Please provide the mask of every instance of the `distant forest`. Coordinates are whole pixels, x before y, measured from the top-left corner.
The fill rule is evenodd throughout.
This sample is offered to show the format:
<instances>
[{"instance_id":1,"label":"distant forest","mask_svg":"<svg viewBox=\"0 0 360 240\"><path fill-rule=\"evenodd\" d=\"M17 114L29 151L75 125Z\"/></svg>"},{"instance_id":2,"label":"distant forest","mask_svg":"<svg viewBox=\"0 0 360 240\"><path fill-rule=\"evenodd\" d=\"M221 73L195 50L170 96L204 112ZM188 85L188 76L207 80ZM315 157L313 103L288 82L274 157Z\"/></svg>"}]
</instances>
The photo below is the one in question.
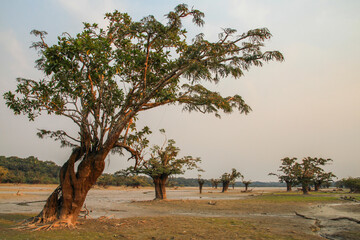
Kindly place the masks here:
<instances>
[{"instance_id":1,"label":"distant forest","mask_svg":"<svg viewBox=\"0 0 360 240\"><path fill-rule=\"evenodd\" d=\"M31 156L27 158L9 157L0 156L0 182L5 183L18 183L41 184L59 184L59 173L61 167L50 161L42 161L35 157ZM130 186L134 187L145 186L152 186L153 184L151 178L144 176L124 176L116 174L111 174L105 173L97 180L97 185L106 187L107 186ZM171 177L168 182L168 186L187 186L198 187L198 178ZM250 187L285 187L285 183L273 182L261 182L255 181L251 183ZM211 183L210 180L205 180L204 186L211 187ZM240 182L236 182L234 187L242 187L245 185Z\"/></svg>"},{"instance_id":2,"label":"distant forest","mask_svg":"<svg viewBox=\"0 0 360 240\"><path fill-rule=\"evenodd\" d=\"M0 181L4 183L18 183L41 184L39 183L48 184L54 184L59 183L59 175L60 167L51 161L40 161L35 157L31 156L27 158L12 157L8 157L0 156L0 171L1 176Z\"/></svg>"}]
</instances>

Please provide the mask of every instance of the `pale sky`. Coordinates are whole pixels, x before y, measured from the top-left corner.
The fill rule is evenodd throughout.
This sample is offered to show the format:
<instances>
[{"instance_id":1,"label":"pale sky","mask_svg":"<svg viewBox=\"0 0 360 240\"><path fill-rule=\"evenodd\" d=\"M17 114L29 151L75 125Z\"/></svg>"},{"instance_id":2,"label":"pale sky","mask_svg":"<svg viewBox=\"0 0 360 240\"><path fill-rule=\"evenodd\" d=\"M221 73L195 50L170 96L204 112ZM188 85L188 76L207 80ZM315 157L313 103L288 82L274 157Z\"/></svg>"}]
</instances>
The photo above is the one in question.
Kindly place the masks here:
<instances>
[{"instance_id":1,"label":"pale sky","mask_svg":"<svg viewBox=\"0 0 360 240\"><path fill-rule=\"evenodd\" d=\"M62 165L70 155L71 148L60 148L59 144L49 139L38 139L36 133L38 128L75 130L69 121L59 118L43 116L30 123L25 116L15 116L5 105L2 95L7 91L15 89L17 77L39 79L43 77L42 73L35 69L36 52L28 47L36 40L29 32L34 29L48 31L47 42L54 45L57 37L65 31L73 35L82 31L82 22L99 23L104 26L103 14L116 10L129 13L135 21L150 14L161 20L165 20L164 15L181 2L205 12L205 26L201 28L193 26L190 21L185 25L191 36L202 31L206 38L215 41L222 28L230 27L237 29L239 34L253 28L267 27L274 37L266 43L266 50L280 50L286 59L284 63L272 62L261 68L253 68L240 79L225 79L210 88L226 95L240 94L253 109L249 115L242 115L236 112L218 119L211 115L182 112L180 106L158 108L140 115L139 125L149 125L154 132L160 128L166 129L168 138L173 138L181 149L181 154L202 157L203 178L215 178L235 168L251 181L277 181L276 177L266 175L277 170L282 157L320 157L333 159L334 163L326 168L339 177L360 176L360 44L360 1L316 0L268 1L216 0L179 1L161 0L110 0L106 1L94 0L1 0L0 18L0 155L25 157L35 156L42 160L50 160ZM108 160L105 172L113 172L129 166L125 158L113 155ZM163 139L159 136L150 137L152 144L161 144ZM187 172L184 177L197 177L197 172Z\"/></svg>"}]
</instances>

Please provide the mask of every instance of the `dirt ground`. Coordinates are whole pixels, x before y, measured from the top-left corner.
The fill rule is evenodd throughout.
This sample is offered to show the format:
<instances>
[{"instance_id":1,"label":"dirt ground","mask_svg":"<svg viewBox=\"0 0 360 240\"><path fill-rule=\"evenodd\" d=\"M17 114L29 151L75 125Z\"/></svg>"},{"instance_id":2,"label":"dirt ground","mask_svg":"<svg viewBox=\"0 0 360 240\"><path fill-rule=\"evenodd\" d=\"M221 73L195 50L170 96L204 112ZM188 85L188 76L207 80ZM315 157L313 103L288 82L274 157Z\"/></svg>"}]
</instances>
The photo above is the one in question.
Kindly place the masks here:
<instances>
[{"instance_id":1,"label":"dirt ground","mask_svg":"<svg viewBox=\"0 0 360 240\"><path fill-rule=\"evenodd\" d=\"M240 191L244 189L232 189L226 194L220 193L220 189L204 188L200 195L197 188L167 189L168 201L152 201L154 197L154 191L151 187L138 189L119 187L111 187L107 189L97 188L91 189L85 203L90 213L87 219L92 219L88 224L99 219L107 219L113 221L128 221L125 219L142 218L158 218L160 222L169 217L176 217L174 221L185 218L194 218L193 222L201 219L224 219L234 221L243 221L254 226L259 226L265 231L276 233L288 234L290 239L360 239L360 203L339 199L347 194L339 194L325 193L303 197L300 193L286 194L283 188L254 188L251 192L245 193ZM13 214L18 213L35 214L41 211L45 201L56 185L22 185L0 184L0 214Z\"/></svg>"}]
</instances>

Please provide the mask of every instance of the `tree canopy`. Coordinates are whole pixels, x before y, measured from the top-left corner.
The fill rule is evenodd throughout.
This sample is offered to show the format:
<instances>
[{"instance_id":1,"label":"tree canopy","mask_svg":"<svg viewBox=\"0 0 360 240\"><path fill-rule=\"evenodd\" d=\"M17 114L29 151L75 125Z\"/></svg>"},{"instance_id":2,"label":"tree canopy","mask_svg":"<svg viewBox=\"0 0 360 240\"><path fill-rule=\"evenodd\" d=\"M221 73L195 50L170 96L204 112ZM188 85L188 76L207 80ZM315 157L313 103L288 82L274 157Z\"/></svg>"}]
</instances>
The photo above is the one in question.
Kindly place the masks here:
<instances>
[{"instance_id":1,"label":"tree canopy","mask_svg":"<svg viewBox=\"0 0 360 240\"><path fill-rule=\"evenodd\" d=\"M201 32L190 43L186 36L187 32L183 25L183 18L192 17L194 24L200 26L204 24L204 13L189 8L183 3L166 15L167 23L161 23L152 16L145 17L139 21L133 21L128 14L116 11L105 15L109 25L104 29L99 28L97 24L84 23L84 31L73 37L66 33L59 37L57 44L50 46L45 42L46 32L35 30L31 32L41 40L31 45L39 51L40 58L36 62L38 69L46 74L40 81L22 78L18 78L17 93L9 92L4 94L7 106L13 110L15 114L25 113L31 121L43 112L64 116L71 119L80 129L78 136L73 136L63 130L42 130L37 134L41 137L48 136L60 141L64 146L80 146L88 149L113 148L113 142L108 139L117 139L128 121L138 113L161 105L177 103L183 104L185 110L213 113L219 116L220 110L229 113L236 109L243 113L248 113L251 109L239 95L223 97L217 92L212 92L201 83L205 81L216 83L222 78L230 76L238 78L252 66L260 66L264 63L272 60L283 61L283 55L277 51L262 51L265 40L270 39L272 35L267 28L254 29L238 35L235 29L225 28L219 35L218 42L208 42Z\"/></svg>"}]
</instances>

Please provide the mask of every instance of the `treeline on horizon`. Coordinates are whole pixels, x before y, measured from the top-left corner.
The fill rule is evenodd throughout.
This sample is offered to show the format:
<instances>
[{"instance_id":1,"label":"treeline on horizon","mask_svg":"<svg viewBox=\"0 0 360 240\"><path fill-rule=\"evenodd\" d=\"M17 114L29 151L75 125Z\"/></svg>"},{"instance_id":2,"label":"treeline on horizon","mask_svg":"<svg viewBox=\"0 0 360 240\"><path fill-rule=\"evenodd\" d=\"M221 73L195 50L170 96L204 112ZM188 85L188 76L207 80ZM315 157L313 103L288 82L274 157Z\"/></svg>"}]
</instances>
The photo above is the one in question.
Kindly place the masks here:
<instances>
[{"instance_id":1,"label":"treeline on horizon","mask_svg":"<svg viewBox=\"0 0 360 240\"><path fill-rule=\"evenodd\" d=\"M59 173L61 167L50 161L42 161L33 156L25 158L21 158L14 156L8 157L0 156L0 183L16 183L39 184L59 184ZM97 181L97 185L106 187L107 186L127 186L131 187L148 186L153 186L152 179L146 176L126 176L115 174L104 173ZM182 186L198 187L198 178L171 177L167 183L167 187ZM285 183L273 182L261 182L255 181L251 183L251 187L284 187ZM204 186L208 187L212 186L210 180L205 180ZM236 182L234 187L242 187L245 185L240 182Z\"/></svg>"},{"instance_id":2,"label":"treeline on horizon","mask_svg":"<svg viewBox=\"0 0 360 240\"><path fill-rule=\"evenodd\" d=\"M42 161L33 156L25 158L21 158L14 156L10 157L0 156L0 183L16 183L39 184L59 184L59 173L61 167L50 161ZM116 173L114 174L104 173L99 178L96 184L103 187L112 186L119 186L138 187L153 186L153 182L151 178L146 176L136 176L138 175L126 176ZM199 187L198 178L170 177L167 183L167 187L180 187L184 186L189 187ZM360 192L360 178L350 178L341 180L333 183L332 186L349 188L353 192ZM285 187L286 183L276 182L268 182L252 181L250 187ZM204 178L205 182L203 186L212 187L211 180ZM235 187L245 187L242 182L239 181L235 183Z\"/></svg>"}]
</instances>

